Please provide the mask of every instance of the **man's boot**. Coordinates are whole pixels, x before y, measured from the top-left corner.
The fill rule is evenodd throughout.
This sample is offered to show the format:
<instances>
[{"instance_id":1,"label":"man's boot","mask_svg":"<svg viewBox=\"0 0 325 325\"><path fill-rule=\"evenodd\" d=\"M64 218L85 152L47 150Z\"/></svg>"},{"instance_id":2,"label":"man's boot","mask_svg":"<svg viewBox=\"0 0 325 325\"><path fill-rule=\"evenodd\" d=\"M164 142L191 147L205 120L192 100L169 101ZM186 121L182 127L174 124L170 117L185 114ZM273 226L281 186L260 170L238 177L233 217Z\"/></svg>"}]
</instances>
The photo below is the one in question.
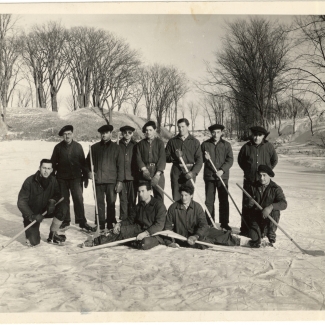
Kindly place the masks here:
<instances>
[{"instance_id":1,"label":"man's boot","mask_svg":"<svg viewBox=\"0 0 325 325\"><path fill-rule=\"evenodd\" d=\"M47 240L48 243L56 244L60 245L64 245L64 243L66 240L66 236L64 235L59 235L55 232L51 231L50 230L49 237Z\"/></svg>"},{"instance_id":2,"label":"man's boot","mask_svg":"<svg viewBox=\"0 0 325 325\"><path fill-rule=\"evenodd\" d=\"M79 226L80 228L89 232L96 232L97 228L97 226L93 227L90 226L90 224L89 226L87 222L83 223L79 223Z\"/></svg>"}]
</instances>

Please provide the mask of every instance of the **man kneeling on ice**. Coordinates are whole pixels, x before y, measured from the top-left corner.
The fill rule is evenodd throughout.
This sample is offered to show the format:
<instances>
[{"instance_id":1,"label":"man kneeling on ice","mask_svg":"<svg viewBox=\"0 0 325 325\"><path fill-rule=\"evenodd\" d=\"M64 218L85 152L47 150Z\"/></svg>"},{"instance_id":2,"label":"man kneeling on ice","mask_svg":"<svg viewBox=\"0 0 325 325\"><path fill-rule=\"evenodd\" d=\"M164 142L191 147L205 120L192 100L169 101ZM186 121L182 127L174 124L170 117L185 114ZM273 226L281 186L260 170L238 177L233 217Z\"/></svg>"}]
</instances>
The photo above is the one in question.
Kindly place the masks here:
<instances>
[{"instance_id":1,"label":"man kneeling on ice","mask_svg":"<svg viewBox=\"0 0 325 325\"><path fill-rule=\"evenodd\" d=\"M261 238L267 236L271 245L276 242L276 234L277 226L268 218L269 214L278 224L280 217L280 210L285 210L287 207L287 201L281 187L271 180L275 175L271 168L265 165L260 165L258 168L259 179L260 180L248 186L247 191L251 196L263 209L262 211L255 205L252 199L247 196L245 198L244 204L249 210L248 216L249 236L252 240L249 243L251 247L259 248L261 243Z\"/></svg>"},{"instance_id":2,"label":"man kneeling on ice","mask_svg":"<svg viewBox=\"0 0 325 325\"><path fill-rule=\"evenodd\" d=\"M194 188L188 185L182 185L179 191L182 198L178 201L173 203L169 208L167 214L166 222L164 230L171 230L176 233L187 238L187 242L185 242L185 246L189 245L194 248L199 248L204 249L208 247L195 243L199 240L208 243L232 246L246 245L248 241L243 238L243 242L241 242L241 238L233 236L230 230L225 231L212 228L208 226L205 214L200 204L193 200ZM177 240L179 239L165 239L165 244L169 247L176 248L180 246L184 246L184 242Z\"/></svg>"},{"instance_id":3,"label":"man kneeling on ice","mask_svg":"<svg viewBox=\"0 0 325 325\"><path fill-rule=\"evenodd\" d=\"M23 216L24 227L26 227L35 220L37 221L30 228L25 231L26 237L26 241L29 246L34 246L39 244L41 239L39 230L40 224L44 218L42 214L47 210L47 217L54 217L50 228L49 238L46 240L50 243L54 243L58 244L65 241L66 239L65 235L58 235L57 232L58 231L63 219L63 214L59 203L56 207L56 203L61 197L61 195L58 183L55 177L50 174L53 172L51 159L42 159L40 163L39 171L29 177L25 180L19 193L17 205Z\"/></svg>"},{"instance_id":4,"label":"man kneeling on ice","mask_svg":"<svg viewBox=\"0 0 325 325\"><path fill-rule=\"evenodd\" d=\"M136 206L130 213L127 219L120 222L115 225L112 233L110 232L105 235L101 235L93 240L87 240L84 244L87 246L94 246L125 239L133 237L136 237L136 246L140 249L147 250L160 244L164 244L164 240L159 236L151 236L154 234L163 230L166 218L166 207L162 201L151 196L151 186L150 182L140 182L138 186L138 193L140 202Z\"/></svg>"}]
</instances>

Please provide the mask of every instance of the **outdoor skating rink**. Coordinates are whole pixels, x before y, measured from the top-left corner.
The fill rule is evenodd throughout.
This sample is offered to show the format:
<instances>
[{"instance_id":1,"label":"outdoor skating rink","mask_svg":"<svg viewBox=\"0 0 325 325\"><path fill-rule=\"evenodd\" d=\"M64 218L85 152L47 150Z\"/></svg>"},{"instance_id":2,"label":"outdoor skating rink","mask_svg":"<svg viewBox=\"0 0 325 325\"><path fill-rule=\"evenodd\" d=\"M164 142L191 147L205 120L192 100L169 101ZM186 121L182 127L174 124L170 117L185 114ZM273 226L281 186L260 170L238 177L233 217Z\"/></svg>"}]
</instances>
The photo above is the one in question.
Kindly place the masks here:
<instances>
[{"instance_id":1,"label":"outdoor skating rink","mask_svg":"<svg viewBox=\"0 0 325 325\"><path fill-rule=\"evenodd\" d=\"M94 250L88 253L73 255L67 253L82 250L76 246L86 240L87 235L72 227L66 231L67 242L64 247L46 244L51 219L43 220L40 228L42 241L38 247L28 249L23 235L0 253L0 313L37 312L73 312L77 313L139 311L256 311L323 310L325 287L325 257L315 257L302 254L278 228L276 248L268 247L257 249L239 247L233 248L233 253L225 253L216 249L198 250L187 248L175 249L159 246L145 252L124 246ZM283 188L289 207L281 213L280 224L303 249L325 250L325 194L325 174L292 165L280 156L276 168L274 181ZM13 141L0 143L0 168L1 172L0 191L0 244L4 244L23 228L22 218L16 204L18 193L24 180L37 171L41 158L50 158L55 143L42 141ZM235 162L230 171L230 192L240 209L242 194L235 182L242 184L242 172L237 163L238 148L234 148ZM92 224L95 218L91 180L84 194L86 217ZM240 226L240 217L230 199L230 225L236 232ZM201 172L197 178L197 185L200 196L204 199L204 184ZM166 190L171 196L169 173L171 165L167 163L166 176ZM90 143L82 143L86 155ZM171 202L165 196L165 203L168 208ZM74 213L71 205L72 219L74 223Z\"/></svg>"}]
</instances>

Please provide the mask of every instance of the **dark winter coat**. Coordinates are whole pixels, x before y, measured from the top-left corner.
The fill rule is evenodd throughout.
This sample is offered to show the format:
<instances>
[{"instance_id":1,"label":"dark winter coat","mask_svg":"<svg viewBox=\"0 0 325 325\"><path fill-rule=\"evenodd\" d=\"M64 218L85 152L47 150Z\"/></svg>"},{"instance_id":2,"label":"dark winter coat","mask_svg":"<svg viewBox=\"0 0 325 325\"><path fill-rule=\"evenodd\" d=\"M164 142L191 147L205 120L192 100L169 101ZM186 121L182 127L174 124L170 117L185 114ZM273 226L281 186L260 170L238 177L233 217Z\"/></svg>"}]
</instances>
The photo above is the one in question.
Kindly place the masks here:
<instances>
[{"instance_id":1,"label":"dark winter coat","mask_svg":"<svg viewBox=\"0 0 325 325\"><path fill-rule=\"evenodd\" d=\"M229 170L233 164L233 152L231 146L231 144L223 139L220 139L216 145L211 137L210 139L203 142L201 146L204 163L204 174L203 176L204 180L215 180L215 176L214 178L215 171L209 161L205 159L205 150L210 154L211 159L217 170L223 170L222 179L229 179Z\"/></svg>"},{"instance_id":2,"label":"dark winter coat","mask_svg":"<svg viewBox=\"0 0 325 325\"><path fill-rule=\"evenodd\" d=\"M197 235L202 239L205 235L209 227L207 223L205 214L200 204L192 200L187 210L181 201L174 202L169 208L167 213L166 222L164 230L171 230L187 238L193 235Z\"/></svg>"},{"instance_id":3,"label":"dark winter coat","mask_svg":"<svg viewBox=\"0 0 325 325\"><path fill-rule=\"evenodd\" d=\"M183 141L179 135L176 136L169 140L166 147L166 159L167 163L172 163L179 168L181 162L176 154L176 149L180 149L183 153L183 159L186 164L194 164L194 167L188 169L193 172L197 175L200 171L202 167L203 163L203 159L202 154L200 143L195 137L189 134L187 138Z\"/></svg>"},{"instance_id":4,"label":"dark winter coat","mask_svg":"<svg viewBox=\"0 0 325 325\"><path fill-rule=\"evenodd\" d=\"M105 142L102 140L91 146L92 157L95 176L95 182L98 184L115 183L118 181L122 182L124 177L123 168L124 162L122 153L120 147L117 143L111 141ZM91 171L90 153L89 152L86 159L87 167L88 171Z\"/></svg>"},{"instance_id":5,"label":"dark winter coat","mask_svg":"<svg viewBox=\"0 0 325 325\"><path fill-rule=\"evenodd\" d=\"M166 218L166 208L163 202L151 196L151 201L147 204L141 201L137 204L135 209L133 209L127 219L121 222L121 227L137 224L140 225L144 232L146 229L151 235L155 233L163 230L165 224Z\"/></svg>"},{"instance_id":6,"label":"dark winter coat","mask_svg":"<svg viewBox=\"0 0 325 325\"><path fill-rule=\"evenodd\" d=\"M257 170L259 165L266 165L273 169L277 165L278 161L278 157L273 145L265 139L260 145L256 146L251 140L242 146L239 153L238 158L238 163L240 167L244 172L244 176L246 180L250 182L254 182L258 180L258 175Z\"/></svg>"},{"instance_id":7,"label":"dark winter coat","mask_svg":"<svg viewBox=\"0 0 325 325\"><path fill-rule=\"evenodd\" d=\"M39 180L41 176L39 171L37 171L36 174L32 175L25 180L19 193L17 205L24 217L29 217L34 214L42 214L46 210L49 200L52 199L57 202L61 197L61 195L58 183L54 176L49 176L49 184L45 191L41 185Z\"/></svg>"},{"instance_id":8,"label":"dark winter coat","mask_svg":"<svg viewBox=\"0 0 325 325\"><path fill-rule=\"evenodd\" d=\"M138 178L139 171L138 171L136 159L136 146L137 142L132 139L129 141L128 145L125 144L125 140L121 139L119 143L119 146L121 150L121 153L124 159L124 164L122 168L123 172L123 180L127 180L128 181L133 180Z\"/></svg>"},{"instance_id":9,"label":"dark winter coat","mask_svg":"<svg viewBox=\"0 0 325 325\"><path fill-rule=\"evenodd\" d=\"M166 165L166 156L165 151L164 144L162 140L158 138L154 138L151 144L146 138L137 143L136 147L137 149L137 153L136 157L139 170L140 170L144 167L148 167L150 163L154 163L156 168L154 170L164 172Z\"/></svg>"},{"instance_id":10,"label":"dark winter coat","mask_svg":"<svg viewBox=\"0 0 325 325\"><path fill-rule=\"evenodd\" d=\"M62 179L73 179L80 178L86 175L87 171L86 170L85 155L82 147L77 141L72 141L69 145L65 141L61 141L60 143L55 146L52 155L51 159L53 164L53 173L56 173L56 177Z\"/></svg>"},{"instance_id":11,"label":"dark winter coat","mask_svg":"<svg viewBox=\"0 0 325 325\"><path fill-rule=\"evenodd\" d=\"M281 187L271 180L269 184L263 194L262 185L260 182L256 182L248 186L247 191L259 205L263 208L267 207L272 204L273 206L273 210L271 214L272 217L280 217L280 210L285 210L287 207L287 202L284 194ZM251 209L250 207L248 214L251 216L254 216L262 218L261 210L254 205ZM244 204L247 208L249 202L249 198L245 194L245 199Z\"/></svg>"}]
</instances>

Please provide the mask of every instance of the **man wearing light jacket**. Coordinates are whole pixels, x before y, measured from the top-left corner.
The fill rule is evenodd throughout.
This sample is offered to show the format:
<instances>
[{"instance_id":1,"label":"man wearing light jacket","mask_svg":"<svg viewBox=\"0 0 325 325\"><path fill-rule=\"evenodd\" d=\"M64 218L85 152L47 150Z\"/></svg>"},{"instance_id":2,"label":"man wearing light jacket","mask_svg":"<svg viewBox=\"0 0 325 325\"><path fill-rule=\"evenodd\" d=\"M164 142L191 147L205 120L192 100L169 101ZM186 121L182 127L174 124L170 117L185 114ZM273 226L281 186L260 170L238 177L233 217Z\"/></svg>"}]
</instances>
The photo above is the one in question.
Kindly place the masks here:
<instances>
[{"instance_id":1,"label":"man wearing light jacket","mask_svg":"<svg viewBox=\"0 0 325 325\"><path fill-rule=\"evenodd\" d=\"M98 211L99 224L100 230L105 231L105 224L107 224L107 229L112 229L114 224L116 223L116 217L115 206L117 195L123 188L123 157L119 145L111 140L113 125L104 125L99 128L98 131L101 135L101 141L91 146L92 159L93 163ZM90 153L88 153L86 160L90 179L92 178L91 171L91 166ZM106 197L106 203L107 207L106 212L106 218L105 215L105 195Z\"/></svg>"},{"instance_id":2,"label":"man wearing light jacket","mask_svg":"<svg viewBox=\"0 0 325 325\"><path fill-rule=\"evenodd\" d=\"M219 221L221 224L221 228L228 230L232 229L229 225L229 205L228 194L224 186L220 180L222 177L223 182L228 190L229 169L233 166L233 152L230 143L222 139L224 126L219 124L214 124L208 128L211 133L211 138L203 142L201 146L204 159L204 174L203 176L205 184L205 191L206 199L205 203L213 219L215 220L215 207L214 207L216 191L218 192L219 206ZM217 174L215 171L209 160L210 158L217 170ZM211 224L210 218L207 218L209 224Z\"/></svg>"}]
</instances>

